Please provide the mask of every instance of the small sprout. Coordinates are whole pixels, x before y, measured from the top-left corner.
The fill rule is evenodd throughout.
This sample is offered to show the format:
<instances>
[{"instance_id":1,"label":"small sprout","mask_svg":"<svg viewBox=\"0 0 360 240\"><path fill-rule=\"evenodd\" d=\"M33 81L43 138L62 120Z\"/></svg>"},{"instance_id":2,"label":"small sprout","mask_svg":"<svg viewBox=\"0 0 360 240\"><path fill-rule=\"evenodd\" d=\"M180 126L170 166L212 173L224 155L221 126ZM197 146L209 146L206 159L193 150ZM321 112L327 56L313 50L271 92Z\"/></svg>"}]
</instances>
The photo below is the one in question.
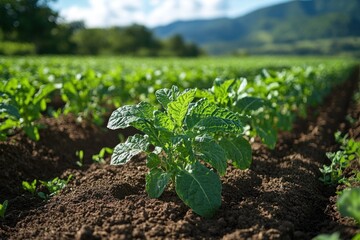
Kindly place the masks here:
<instances>
[{"instance_id":1,"label":"small sprout","mask_svg":"<svg viewBox=\"0 0 360 240\"><path fill-rule=\"evenodd\" d=\"M29 191L34 197L36 193L38 197L45 200L54 195L55 195L68 184L72 177L72 175L69 175L67 179L61 179L57 177L49 181L45 181L39 180L40 184L46 188L49 193L50 194L41 191L37 192L36 189L37 181L36 179L34 180L30 183L26 181L23 181L22 184L23 188L27 191Z\"/></svg>"},{"instance_id":2,"label":"small sprout","mask_svg":"<svg viewBox=\"0 0 360 240\"><path fill-rule=\"evenodd\" d=\"M8 200L6 200L2 203L4 204L0 204L0 217L3 219L5 219L5 215L8 205Z\"/></svg>"},{"instance_id":3,"label":"small sprout","mask_svg":"<svg viewBox=\"0 0 360 240\"><path fill-rule=\"evenodd\" d=\"M105 147L101 149L99 153L92 156L92 160L95 162L100 164L105 163L105 154L111 154L113 153L113 149L111 148Z\"/></svg>"},{"instance_id":4,"label":"small sprout","mask_svg":"<svg viewBox=\"0 0 360 240\"><path fill-rule=\"evenodd\" d=\"M34 180L30 183L31 182L24 181L22 182L22 186L24 190L28 191L34 196L36 192L36 187L37 181L36 179Z\"/></svg>"},{"instance_id":5,"label":"small sprout","mask_svg":"<svg viewBox=\"0 0 360 240\"><path fill-rule=\"evenodd\" d=\"M335 152L329 152L325 154L332 163L329 165L325 165L319 169L323 176L319 178L324 184L331 185L344 184L350 187L352 183L358 181L359 177L357 172L353 172L351 176L344 176L344 172L350 165L352 161L356 161L356 159L360 159L360 141L356 141L353 139L349 139L347 135L341 137L341 132L335 132L335 140L341 145L339 151Z\"/></svg>"},{"instance_id":6,"label":"small sprout","mask_svg":"<svg viewBox=\"0 0 360 240\"><path fill-rule=\"evenodd\" d=\"M77 162L76 160L76 164L80 167L82 167L84 163L84 152L83 150L79 150L77 151L76 152L76 156L77 156L79 160Z\"/></svg>"},{"instance_id":7,"label":"small sprout","mask_svg":"<svg viewBox=\"0 0 360 240\"><path fill-rule=\"evenodd\" d=\"M64 180L57 177L49 181L40 181L41 184L46 187L49 193L49 195L46 194L42 192L39 192L38 195L40 198L47 199L50 195L50 197L54 195L55 195L66 186L71 179L73 175L69 175L67 179L64 179Z\"/></svg>"}]
</instances>

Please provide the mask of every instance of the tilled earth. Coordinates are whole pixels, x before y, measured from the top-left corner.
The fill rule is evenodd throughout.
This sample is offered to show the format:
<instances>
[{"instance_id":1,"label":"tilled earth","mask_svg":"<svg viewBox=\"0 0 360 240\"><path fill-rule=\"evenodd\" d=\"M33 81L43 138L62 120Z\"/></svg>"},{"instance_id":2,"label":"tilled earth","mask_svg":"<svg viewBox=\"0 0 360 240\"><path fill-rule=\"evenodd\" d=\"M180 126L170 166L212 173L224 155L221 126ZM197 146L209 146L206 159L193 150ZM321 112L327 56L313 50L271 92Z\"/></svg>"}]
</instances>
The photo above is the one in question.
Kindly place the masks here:
<instances>
[{"instance_id":1,"label":"tilled earth","mask_svg":"<svg viewBox=\"0 0 360 240\"><path fill-rule=\"evenodd\" d=\"M309 110L308 119L298 119L291 133L280 133L278 144L274 150L270 150L257 142L253 143L253 162L251 168L244 171L228 166L227 173L223 178L222 207L212 219L203 219L182 203L170 186L159 199L150 199L145 192L145 174L147 170L144 156L140 155L123 166L110 166L108 158L106 164L91 163L91 156L99 151L103 146L114 147L119 141L118 132L106 131L86 123L78 124L73 116L61 117L57 119L43 118L40 122L45 126L41 131L41 139L38 143L31 141L21 134L14 135L6 142L0 143L0 201L9 200L9 205L5 221L0 221L0 239L174 239L309 239L321 233L331 233L338 231L344 239L349 239L359 230L351 219L341 218L335 208L336 188L325 186L318 179L320 175L319 167L329 162L324 153L338 149L332 134L338 130L349 132L352 137L360 139L360 106L352 102L352 93L359 81L359 71L356 71L348 81L334 90L321 106ZM64 178L72 173L74 179L57 195L44 202L23 190L21 184L23 180L31 181L35 179L47 180L59 176ZM85 162L83 167L78 167L75 163L78 159L74 153L82 149L85 153ZM347 114L356 122L350 125L346 119ZM127 132L122 132L126 137L133 132L130 128Z\"/></svg>"}]
</instances>

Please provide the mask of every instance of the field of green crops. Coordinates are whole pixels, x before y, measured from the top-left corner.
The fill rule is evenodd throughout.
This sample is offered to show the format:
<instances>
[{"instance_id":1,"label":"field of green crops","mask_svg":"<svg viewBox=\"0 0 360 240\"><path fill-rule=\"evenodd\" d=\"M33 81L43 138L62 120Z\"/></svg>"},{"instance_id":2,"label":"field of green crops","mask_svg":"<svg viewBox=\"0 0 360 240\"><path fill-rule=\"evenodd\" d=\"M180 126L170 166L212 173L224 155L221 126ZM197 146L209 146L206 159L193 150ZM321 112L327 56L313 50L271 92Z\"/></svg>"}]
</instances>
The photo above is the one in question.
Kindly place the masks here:
<instances>
[{"instance_id":1,"label":"field of green crops","mask_svg":"<svg viewBox=\"0 0 360 240\"><path fill-rule=\"evenodd\" d=\"M266 57L252 58L227 58L187 59L166 59L98 58L45 57L41 58L11 58L0 59L1 104L3 124L0 128L0 135L2 139L17 128L21 128L33 139L39 139L36 122L43 114L54 116L71 113L81 118L89 119L98 125L102 125L106 120L106 116L115 108L128 104L133 104L145 100L152 104L157 104L154 92L162 88L169 88L173 85L177 85L181 89L189 88L206 89L211 88L215 80L219 82L233 79L237 82L244 82L245 78L247 83L242 92L243 96L257 97L269 100L271 106L277 109L275 114L287 115L288 120L294 117L293 112L304 116L306 107L310 105L316 105L329 91L333 86L344 80L355 62L349 59L275 58ZM285 124L287 130L289 124Z\"/></svg>"},{"instance_id":2,"label":"field of green crops","mask_svg":"<svg viewBox=\"0 0 360 240\"><path fill-rule=\"evenodd\" d=\"M112 153L110 164L123 165L138 155L145 156L147 170L144 189L150 198L159 198L167 188L173 189L185 205L198 215L208 219L217 215L222 203L222 178L226 175L228 164L236 169L245 170L250 168L252 163L252 144L258 143L270 150L276 149L279 133L291 132L297 119L307 119L310 109L316 109L333 90L347 81L358 64L356 60L348 58L268 57L173 59L120 58L62 57L21 57L15 58L0 58L0 140L4 148L24 137L35 143L40 141L47 129L44 119L59 119L65 116L75 116L76 123L87 123L110 134L111 130L132 128L137 130L136 134L120 141L113 149L108 146L98 146L100 153L92 157L95 162L104 162L105 153ZM24 190L47 201L73 180L72 174L64 180L57 178L47 181L20 182ZM10 195L0 196L0 217L6 219L6 207L11 205ZM76 149L77 166L83 167L84 155L82 149ZM21 221L10 214L12 221ZM39 191L45 187L47 191Z\"/></svg>"}]
</instances>

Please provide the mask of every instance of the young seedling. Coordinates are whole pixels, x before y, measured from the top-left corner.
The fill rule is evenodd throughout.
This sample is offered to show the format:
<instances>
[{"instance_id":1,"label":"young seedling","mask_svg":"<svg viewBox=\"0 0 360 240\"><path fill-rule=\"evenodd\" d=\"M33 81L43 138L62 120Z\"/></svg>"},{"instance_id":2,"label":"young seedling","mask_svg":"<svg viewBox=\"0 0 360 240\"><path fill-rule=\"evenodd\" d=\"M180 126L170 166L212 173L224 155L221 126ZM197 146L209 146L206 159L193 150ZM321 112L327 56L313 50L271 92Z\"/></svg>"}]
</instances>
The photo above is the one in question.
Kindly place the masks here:
<instances>
[{"instance_id":1,"label":"young seedling","mask_svg":"<svg viewBox=\"0 0 360 240\"><path fill-rule=\"evenodd\" d=\"M6 200L2 203L4 204L0 204L0 217L1 219L5 219L5 215L8 205L8 201Z\"/></svg>"},{"instance_id":2,"label":"young seedling","mask_svg":"<svg viewBox=\"0 0 360 240\"><path fill-rule=\"evenodd\" d=\"M36 193L38 195L37 196L45 200L52 196L56 194L68 184L72 177L72 175L69 175L67 179L64 180L57 177L49 181L45 181L39 180L40 184L45 187L49 193L46 193L41 191L37 192L37 181L36 179L31 182L23 181L22 184L24 190L29 191L34 197Z\"/></svg>"},{"instance_id":3,"label":"young seedling","mask_svg":"<svg viewBox=\"0 0 360 240\"><path fill-rule=\"evenodd\" d=\"M92 156L92 160L97 163L101 164L105 163L105 154L111 154L113 153L113 149L111 148L105 147L101 149L99 153Z\"/></svg>"},{"instance_id":4,"label":"young seedling","mask_svg":"<svg viewBox=\"0 0 360 240\"><path fill-rule=\"evenodd\" d=\"M342 183L350 187L352 184L352 182L360 182L360 176L359 172L353 172L351 176L344 176L344 170L350 165L352 161L358 161L358 164L360 164L360 141L356 141L353 139L348 139L347 135L341 136L340 132L335 133L335 138L338 143L341 144L339 151L335 152L329 152L325 155L331 160L331 165L325 165L319 169L323 176L319 178L323 182L328 185L336 185Z\"/></svg>"},{"instance_id":5,"label":"young seedling","mask_svg":"<svg viewBox=\"0 0 360 240\"><path fill-rule=\"evenodd\" d=\"M82 167L84 163L84 151L82 150L77 150L79 151L75 151L77 152L75 153L79 160L75 162L77 163L76 164L80 167Z\"/></svg>"},{"instance_id":6,"label":"young seedling","mask_svg":"<svg viewBox=\"0 0 360 240\"><path fill-rule=\"evenodd\" d=\"M36 187L37 181L35 178L31 183L26 181L23 181L22 184L23 189L29 192L34 196L36 192Z\"/></svg>"},{"instance_id":7,"label":"young seedling","mask_svg":"<svg viewBox=\"0 0 360 240\"><path fill-rule=\"evenodd\" d=\"M108 123L108 128L117 129L132 126L143 132L145 135L137 134L128 138L125 143L121 143L116 146L111 158L111 164L118 165L124 164L137 154L144 152L147 156L147 166L149 170L146 176L146 191L151 198L159 198L167 186L172 182L176 192L183 202L191 208L198 214L205 217L212 217L221 204L221 184L219 175L223 176L226 172L227 163L230 159L235 167L244 169L250 166L251 160L251 146L242 136L243 132L243 124L241 120L241 116L225 108L218 107L205 98L195 101L196 89L187 89L181 93L175 85L170 89L163 89L156 91L155 96L164 109L159 111L149 103L141 102L134 106L123 106L113 112ZM150 146L154 146L154 150L150 151Z\"/></svg>"},{"instance_id":8,"label":"young seedling","mask_svg":"<svg viewBox=\"0 0 360 240\"><path fill-rule=\"evenodd\" d=\"M61 179L57 177L49 181L40 181L41 184L46 187L49 193L50 194L47 194L43 192L39 192L38 194L40 198L47 199L52 196L55 195L61 190L68 184L72 177L72 175L69 175L67 179Z\"/></svg>"}]
</instances>

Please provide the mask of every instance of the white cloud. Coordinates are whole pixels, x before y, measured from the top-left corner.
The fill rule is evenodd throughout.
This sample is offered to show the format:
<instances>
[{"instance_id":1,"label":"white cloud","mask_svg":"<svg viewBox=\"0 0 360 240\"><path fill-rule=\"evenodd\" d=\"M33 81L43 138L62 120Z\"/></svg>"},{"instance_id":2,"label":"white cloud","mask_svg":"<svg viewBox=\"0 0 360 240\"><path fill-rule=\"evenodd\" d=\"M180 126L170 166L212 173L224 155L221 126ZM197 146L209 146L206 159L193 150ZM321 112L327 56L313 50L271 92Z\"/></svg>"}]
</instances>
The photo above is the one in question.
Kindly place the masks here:
<instances>
[{"instance_id":1,"label":"white cloud","mask_svg":"<svg viewBox=\"0 0 360 240\"><path fill-rule=\"evenodd\" d=\"M128 25L134 23L142 24L150 27L167 24L177 20L203 19L221 17L235 17L265 6L289 1L291 0L200 0L88 0L87 6L76 6L77 1L72 1L73 6L61 9L60 13L67 21L84 20L88 27L103 27Z\"/></svg>"},{"instance_id":2,"label":"white cloud","mask_svg":"<svg viewBox=\"0 0 360 240\"><path fill-rule=\"evenodd\" d=\"M225 16L228 10L228 0L89 0L89 6L85 7L74 6L60 10L60 14L68 21L84 20L88 27L102 27L118 25L128 25L134 23L143 24L150 27L166 24L178 20L184 20L210 18Z\"/></svg>"}]
</instances>

